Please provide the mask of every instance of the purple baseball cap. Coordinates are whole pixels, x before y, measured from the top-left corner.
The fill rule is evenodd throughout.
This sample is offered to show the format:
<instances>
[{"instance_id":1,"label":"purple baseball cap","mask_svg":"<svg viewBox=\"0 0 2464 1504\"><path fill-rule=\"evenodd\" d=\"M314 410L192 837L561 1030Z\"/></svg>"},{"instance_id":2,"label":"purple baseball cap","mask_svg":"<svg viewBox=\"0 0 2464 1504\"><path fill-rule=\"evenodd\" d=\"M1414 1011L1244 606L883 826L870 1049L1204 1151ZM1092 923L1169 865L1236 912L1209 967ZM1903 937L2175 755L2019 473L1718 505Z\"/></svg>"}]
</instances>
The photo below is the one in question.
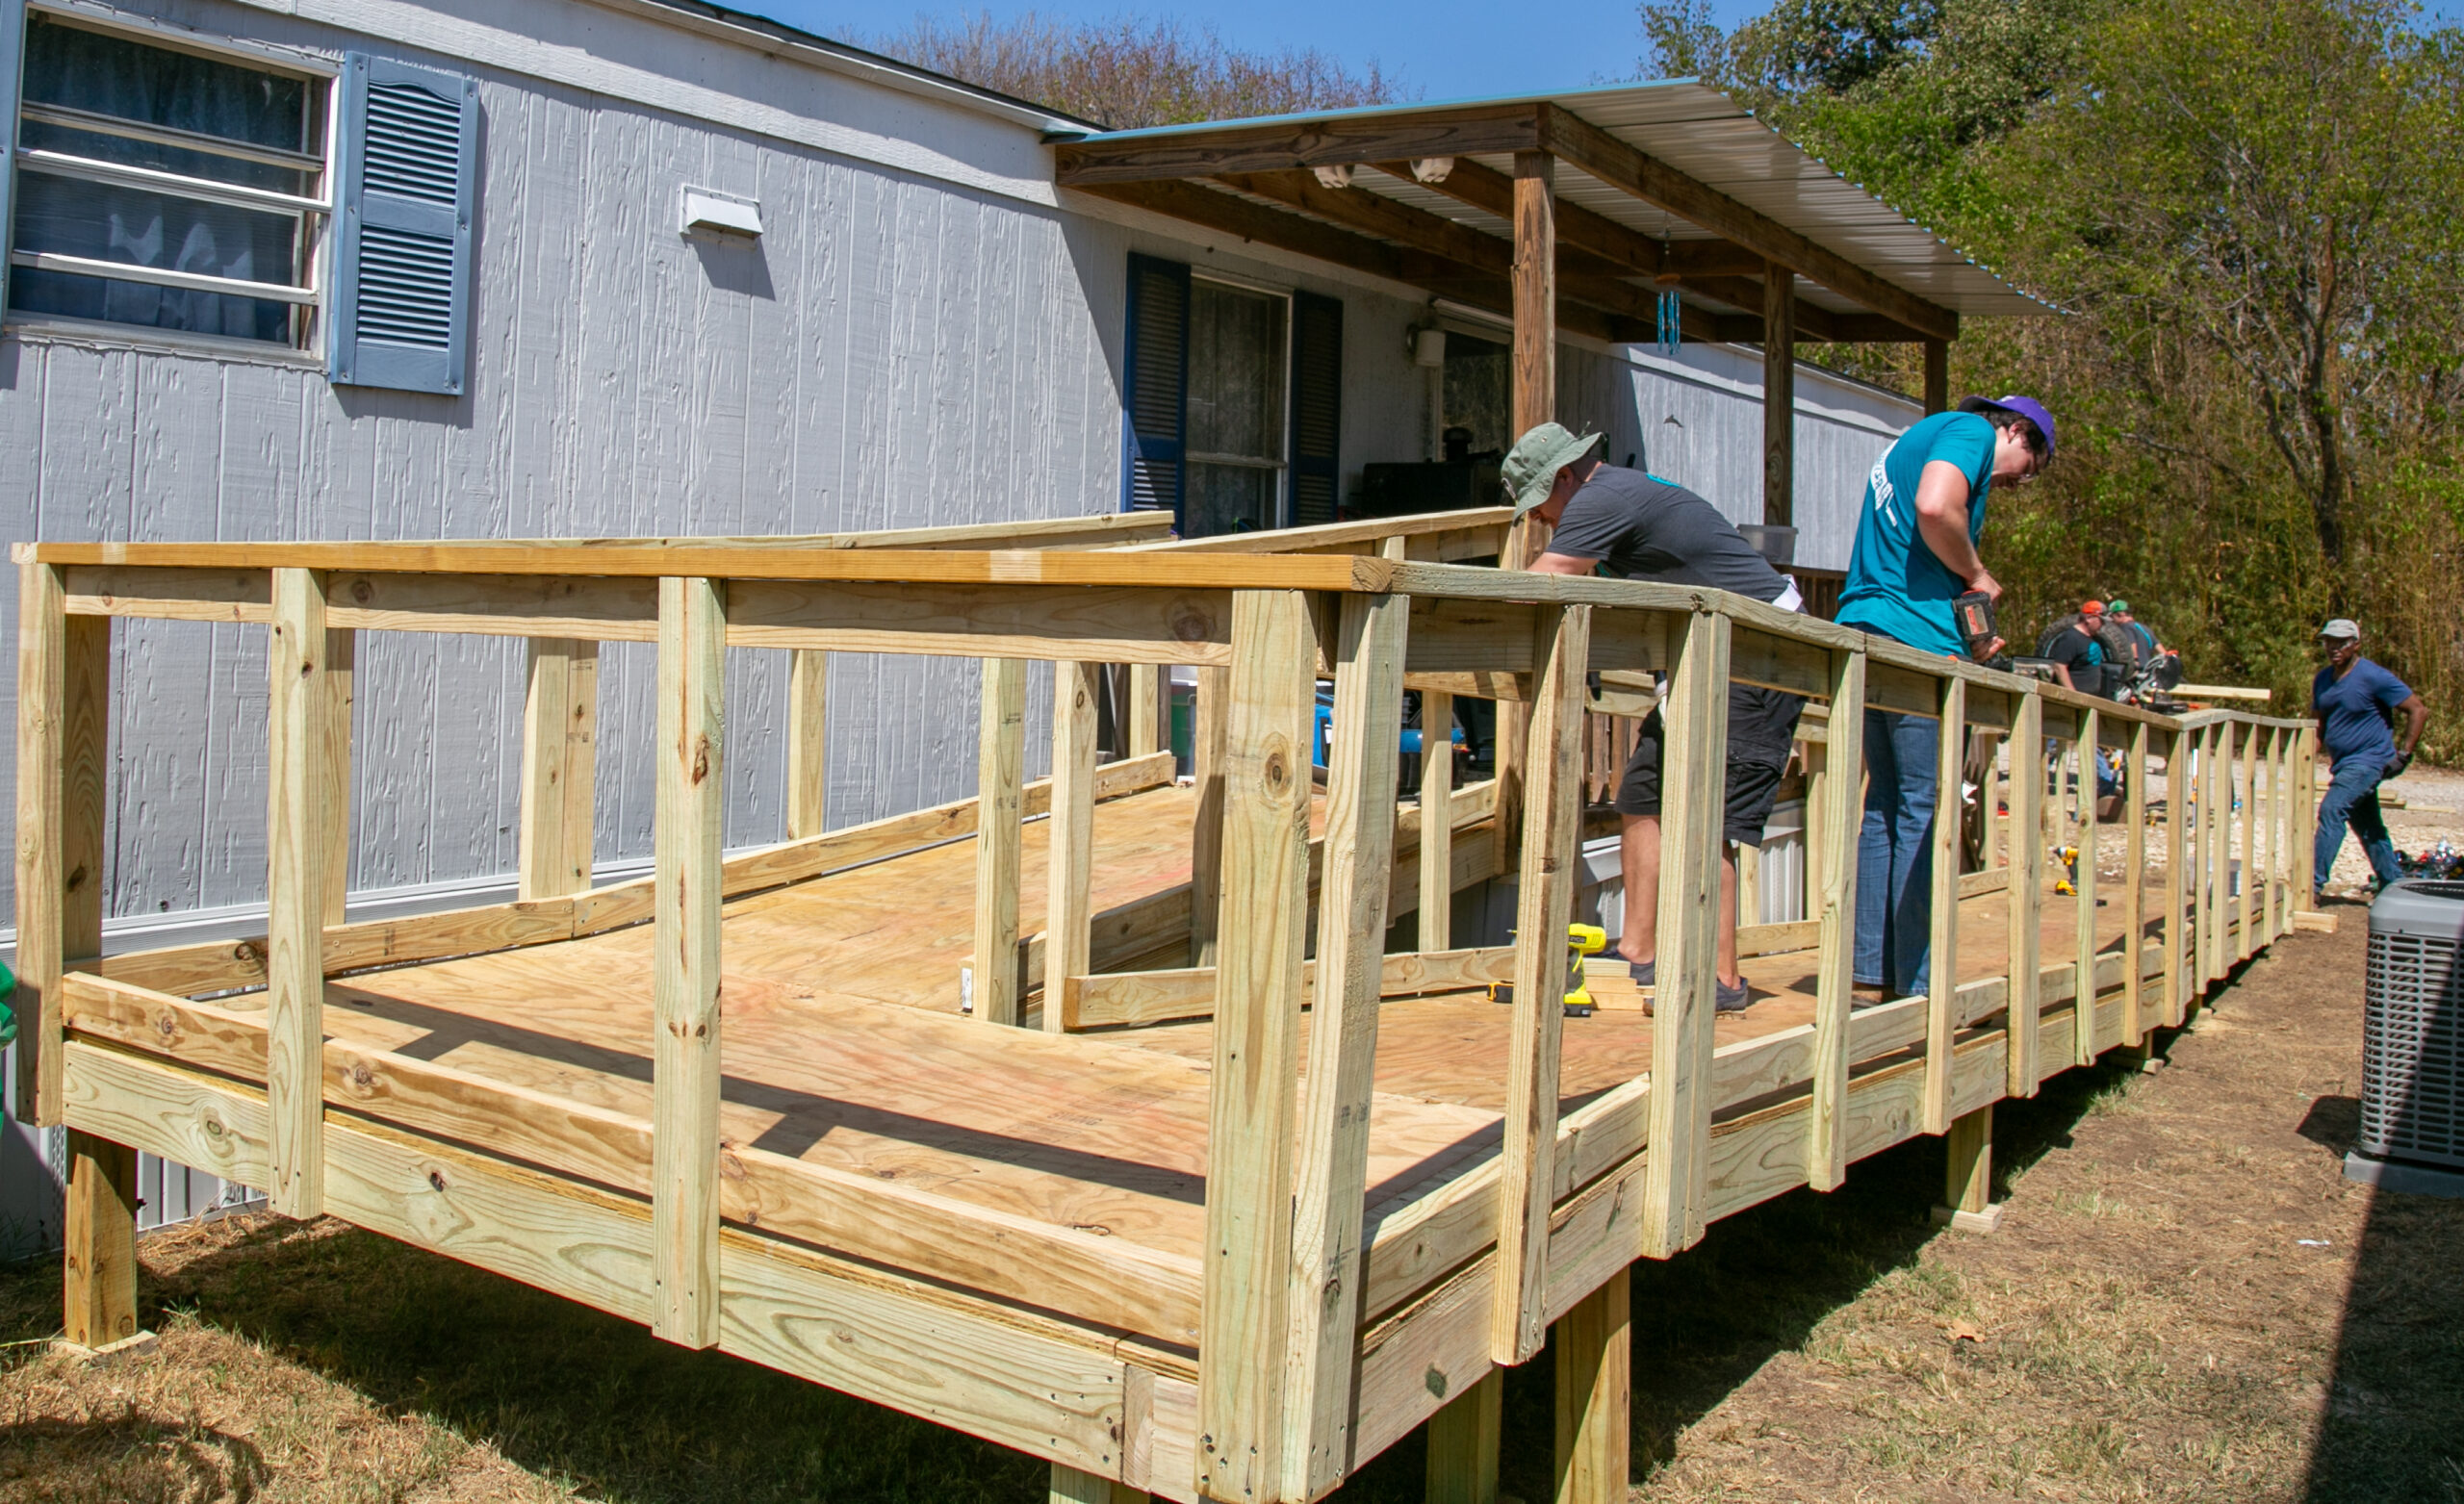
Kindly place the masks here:
<instances>
[{"instance_id":1,"label":"purple baseball cap","mask_svg":"<svg viewBox=\"0 0 2464 1504\"><path fill-rule=\"evenodd\" d=\"M2030 396L2013 395L1995 398L1969 396L1959 405L1963 412L1979 412L1990 409L1998 409L2015 413L2030 421L2044 439L2046 463L2050 463L2055 451L2055 426L2053 418L2040 402Z\"/></svg>"}]
</instances>

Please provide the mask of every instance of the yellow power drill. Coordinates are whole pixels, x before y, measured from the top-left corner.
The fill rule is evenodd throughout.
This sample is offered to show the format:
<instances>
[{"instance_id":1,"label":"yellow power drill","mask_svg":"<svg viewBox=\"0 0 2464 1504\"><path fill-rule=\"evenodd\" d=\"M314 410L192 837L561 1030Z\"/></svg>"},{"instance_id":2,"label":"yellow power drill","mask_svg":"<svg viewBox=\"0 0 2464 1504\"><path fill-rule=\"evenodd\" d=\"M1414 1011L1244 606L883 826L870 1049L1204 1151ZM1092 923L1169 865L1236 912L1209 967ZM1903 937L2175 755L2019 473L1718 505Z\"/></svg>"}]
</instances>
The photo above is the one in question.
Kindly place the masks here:
<instances>
[{"instance_id":1,"label":"yellow power drill","mask_svg":"<svg viewBox=\"0 0 2464 1504\"><path fill-rule=\"evenodd\" d=\"M1568 929L1568 971L1563 1001L1566 1017L1590 1017L1595 1009L1587 989L1584 958L1603 952L1607 941L1603 927L1572 923ZM1514 1000L1511 982L1491 982L1487 988L1491 1002L1509 1005Z\"/></svg>"}]
</instances>

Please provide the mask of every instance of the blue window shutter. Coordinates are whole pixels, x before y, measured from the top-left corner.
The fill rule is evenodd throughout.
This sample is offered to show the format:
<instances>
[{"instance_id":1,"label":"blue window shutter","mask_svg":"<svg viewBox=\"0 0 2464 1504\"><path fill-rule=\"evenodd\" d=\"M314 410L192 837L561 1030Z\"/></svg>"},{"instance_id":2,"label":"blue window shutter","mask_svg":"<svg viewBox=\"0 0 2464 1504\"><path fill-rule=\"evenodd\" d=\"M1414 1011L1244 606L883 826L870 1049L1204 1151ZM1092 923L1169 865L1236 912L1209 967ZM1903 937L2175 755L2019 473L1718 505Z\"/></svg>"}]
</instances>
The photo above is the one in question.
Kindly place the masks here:
<instances>
[{"instance_id":1,"label":"blue window shutter","mask_svg":"<svg viewBox=\"0 0 2464 1504\"><path fill-rule=\"evenodd\" d=\"M1185 447L1191 290L1189 266L1134 254L1130 256L1124 382L1123 509L1169 510L1180 526L1186 472Z\"/></svg>"},{"instance_id":2,"label":"blue window shutter","mask_svg":"<svg viewBox=\"0 0 2464 1504\"><path fill-rule=\"evenodd\" d=\"M13 235L13 148L18 137L17 117L26 18L24 0L0 0L0 120L6 136L0 136L0 306L4 306Z\"/></svg>"},{"instance_id":3,"label":"blue window shutter","mask_svg":"<svg viewBox=\"0 0 2464 1504\"><path fill-rule=\"evenodd\" d=\"M1293 302L1292 373L1289 385L1291 409L1290 425L1291 523L1296 527L1335 522L1341 474L1339 455L1344 311L1341 299L1296 292Z\"/></svg>"},{"instance_id":4,"label":"blue window shutter","mask_svg":"<svg viewBox=\"0 0 2464 1504\"><path fill-rule=\"evenodd\" d=\"M335 383L454 395L464 392L473 265L479 112L475 79L351 53L342 80L341 153L328 372Z\"/></svg>"}]
</instances>

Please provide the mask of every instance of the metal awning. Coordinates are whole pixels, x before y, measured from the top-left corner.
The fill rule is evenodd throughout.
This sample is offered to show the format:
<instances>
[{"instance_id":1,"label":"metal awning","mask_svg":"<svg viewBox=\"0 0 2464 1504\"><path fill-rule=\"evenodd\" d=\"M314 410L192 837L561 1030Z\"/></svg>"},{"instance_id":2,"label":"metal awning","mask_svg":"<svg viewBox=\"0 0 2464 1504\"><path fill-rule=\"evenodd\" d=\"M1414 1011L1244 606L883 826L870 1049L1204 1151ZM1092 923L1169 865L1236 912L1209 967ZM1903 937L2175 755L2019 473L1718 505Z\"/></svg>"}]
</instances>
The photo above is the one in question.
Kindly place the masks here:
<instances>
[{"instance_id":1,"label":"metal awning","mask_svg":"<svg viewBox=\"0 0 2464 1504\"><path fill-rule=\"evenodd\" d=\"M1390 106L1130 131L1055 134L1058 183L1394 278L1502 312L1511 305L1515 158L1539 155L1579 170L1552 175L1559 325L1612 340L1649 340L1659 289L1679 291L1688 338L1761 343L1774 272L1787 275L1797 340L1937 341L1955 338L1960 315L2043 315L2054 310L1839 175L1713 88L1681 79L1507 99Z\"/></svg>"}]
</instances>

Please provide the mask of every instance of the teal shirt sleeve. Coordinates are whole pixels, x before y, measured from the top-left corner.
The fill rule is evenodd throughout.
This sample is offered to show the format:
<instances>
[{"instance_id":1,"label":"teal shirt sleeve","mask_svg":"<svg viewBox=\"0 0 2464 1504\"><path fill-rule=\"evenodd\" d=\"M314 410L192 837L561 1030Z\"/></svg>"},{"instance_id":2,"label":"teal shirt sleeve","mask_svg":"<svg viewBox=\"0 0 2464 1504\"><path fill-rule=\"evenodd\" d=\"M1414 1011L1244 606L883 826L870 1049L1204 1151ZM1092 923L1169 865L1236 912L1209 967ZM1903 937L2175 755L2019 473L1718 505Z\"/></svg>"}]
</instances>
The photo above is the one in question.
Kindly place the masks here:
<instances>
[{"instance_id":1,"label":"teal shirt sleeve","mask_svg":"<svg viewBox=\"0 0 2464 1504\"><path fill-rule=\"evenodd\" d=\"M1944 424L1927 453L1927 463L1940 461L1956 465L1968 479L1972 541L1982 535L1983 510L1977 504L1989 485L1997 433L1989 420L1974 414L1962 414L1957 421Z\"/></svg>"}]
</instances>

